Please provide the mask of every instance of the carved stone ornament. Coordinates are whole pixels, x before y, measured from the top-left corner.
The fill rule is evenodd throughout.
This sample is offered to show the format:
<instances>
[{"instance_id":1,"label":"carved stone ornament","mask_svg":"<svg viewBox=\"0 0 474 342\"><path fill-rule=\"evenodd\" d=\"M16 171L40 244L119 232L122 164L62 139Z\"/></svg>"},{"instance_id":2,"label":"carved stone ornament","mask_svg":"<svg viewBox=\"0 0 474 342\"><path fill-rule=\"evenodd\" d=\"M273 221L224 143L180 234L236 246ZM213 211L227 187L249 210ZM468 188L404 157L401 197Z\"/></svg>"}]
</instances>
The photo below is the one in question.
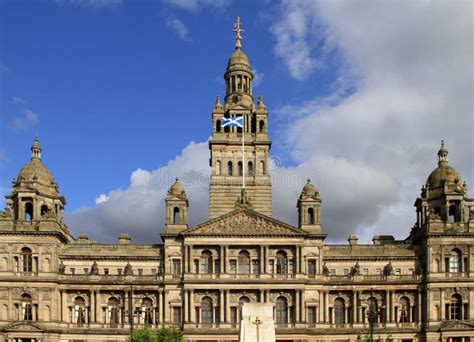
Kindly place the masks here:
<instances>
[{"instance_id":1,"label":"carved stone ornament","mask_svg":"<svg viewBox=\"0 0 474 342\"><path fill-rule=\"evenodd\" d=\"M439 328L440 331L444 331L463 330L467 330L471 331L474 330L474 324L470 322L462 321L449 321L442 323Z\"/></svg>"},{"instance_id":2,"label":"carved stone ornament","mask_svg":"<svg viewBox=\"0 0 474 342\"><path fill-rule=\"evenodd\" d=\"M14 297L20 299L23 294L29 294L32 298L34 301L38 294L38 289L36 288L20 287L22 288L14 288L13 291Z\"/></svg>"},{"instance_id":3,"label":"carved stone ornament","mask_svg":"<svg viewBox=\"0 0 474 342\"><path fill-rule=\"evenodd\" d=\"M186 232L187 235L211 235L215 234L222 235L260 235L279 234L302 235L305 233L296 228L276 220L246 209L241 209L203 223Z\"/></svg>"},{"instance_id":4,"label":"carved stone ornament","mask_svg":"<svg viewBox=\"0 0 474 342\"><path fill-rule=\"evenodd\" d=\"M20 331L39 332L43 332L44 330L41 325L37 324L38 323L24 322L15 322L5 327L4 328L5 331Z\"/></svg>"}]
</instances>

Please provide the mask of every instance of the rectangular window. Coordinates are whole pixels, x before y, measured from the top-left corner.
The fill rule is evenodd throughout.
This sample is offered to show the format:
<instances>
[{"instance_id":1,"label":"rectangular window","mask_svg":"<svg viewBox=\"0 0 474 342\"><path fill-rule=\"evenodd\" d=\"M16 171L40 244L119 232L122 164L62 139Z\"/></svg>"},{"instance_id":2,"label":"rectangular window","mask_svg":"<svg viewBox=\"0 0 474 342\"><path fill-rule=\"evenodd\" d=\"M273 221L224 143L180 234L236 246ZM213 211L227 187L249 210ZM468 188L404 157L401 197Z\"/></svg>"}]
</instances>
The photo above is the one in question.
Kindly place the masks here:
<instances>
[{"instance_id":1,"label":"rectangular window","mask_svg":"<svg viewBox=\"0 0 474 342\"><path fill-rule=\"evenodd\" d=\"M362 274L365 275L369 275L369 270L366 268L362 270Z\"/></svg>"},{"instance_id":2,"label":"rectangular window","mask_svg":"<svg viewBox=\"0 0 474 342\"><path fill-rule=\"evenodd\" d=\"M196 258L196 260L194 260L194 272L195 274L199 274L199 262Z\"/></svg>"},{"instance_id":3,"label":"rectangular window","mask_svg":"<svg viewBox=\"0 0 474 342\"><path fill-rule=\"evenodd\" d=\"M259 261L257 260L252 260L252 273L254 274L258 274L260 273L259 266Z\"/></svg>"},{"instance_id":4,"label":"rectangular window","mask_svg":"<svg viewBox=\"0 0 474 342\"><path fill-rule=\"evenodd\" d=\"M397 275L401 275L401 269L400 268L396 268L395 273Z\"/></svg>"},{"instance_id":5,"label":"rectangular window","mask_svg":"<svg viewBox=\"0 0 474 342\"><path fill-rule=\"evenodd\" d=\"M308 307L308 323L311 324L315 324L316 322L316 308L315 306L312 306Z\"/></svg>"},{"instance_id":6,"label":"rectangular window","mask_svg":"<svg viewBox=\"0 0 474 342\"><path fill-rule=\"evenodd\" d=\"M309 260L308 263L308 274L311 275L315 275L316 273L316 260Z\"/></svg>"},{"instance_id":7,"label":"rectangular window","mask_svg":"<svg viewBox=\"0 0 474 342\"><path fill-rule=\"evenodd\" d=\"M181 325L181 307L173 307L173 323L177 325Z\"/></svg>"},{"instance_id":8,"label":"rectangular window","mask_svg":"<svg viewBox=\"0 0 474 342\"><path fill-rule=\"evenodd\" d=\"M107 275L109 274L109 268L104 268L104 274Z\"/></svg>"},{"instance_id":9,"label":"rectangular window","mask_svg":"<svg viewBox=\"0 0 474 342\"><path fill-rule=\"evenodd\" d=\"M84 275L85 273L87 275L89 273L89 269L87 268L83 268Z\"/></svg>"},{"instance_id":10,"label":"rectangular window","mask_svg":"<svg viewBox=\"0 0 474 342\"><path fill-rule=\"evenodd\" d=\"M234 274L238 271L237 270L236 260L230 260L230 273Z\"/></svg>"},{"instance_id":11,"label":"rectangular window","mask_svg":"<svg viewBox=\"0 0 474 342\"><path fill-rule=\"evenodd\" d=\"M231 307L231 323L234 328L237 324L237 308L235 307Z\"/></svg>"},{"instance_id":12,"label":"rectangular window","mask_svg":"<svg viewBox=\"0 0 474 342\"><path fill-rule=\"evenodd\" d=\"M330 269L329 275L330 274L331 276L335 276L336 274L336 269Z\"/></svg>"},{"instance_id":13,"label":"rectangular window","mask_svg":"<svg viewBox=\"0 0 474 342\"><path fill-rule=\"evenodd\" d=\"M117 274L120 275L122 275L123 270L121 269L123 268L118 268L117 270Z\"/></svg>"},{"instance_id":14,"label":"rectangular window","mask_svg":"<svg viewBox=\"0 0 474 342\"><path fill-rule=\"evenodd\" d=\"M409 268L408 271L410 275L413 275L414 273L414 269L413 268Z\"/></svg>"},{"instance_id":15,"label":"rectangular window","mask_svg":"<svg viewBox=\"0 0 474 342\"><path fill-rule=\"evenodd\" d=\"M382 273L382 272L381 268L377 268L376 270L376 274L379 275L383 274Z\"/></svg>"},{"instance_id":16,"label":"rectangular window","mask_svg":"<svg viewBox=\"0 0 474 342\"><path fill-rule=\"evenodd\" d=\"M289 274L293 274L294 272L294 262L293 260L289 260L289 267L288 272Z\"/></svg>"},{"instance_id":17,"label":"rectangular window","mask_svg":"<svg viewBox=\"0 0 474 342\"><path fill-rule=\"evenodd\" d=\"M179 276L181 273L181 260L179 259L173 259L172 263L173 269L173 275L175 276Z\"/></svg>"},{"instance_id":18,"label":"rectangular window","mask_svg":"<svg viewBox=\"0 0 474 342\"><path fill-rule=\"evenodd\" d=\"M152 268L151 271L151 275L156 275L157 272L155 268Z\"/></svg>"},{"instance_id":19,"label":"rectangular window","mask_svg":"<svg viewBox=\"0 0 474 342\"><path fill-rule=\"evenodd\" d=\"M75 268L70 268L70 272L73 276L75 273Z\"/></svg>"},{"instance_id":20,"label":"rectangular window","mask_svg":"<svg viewBox=\"0 0 474 342\"><path fill-rule=\"evenodd\" d=\"M273 274L274 272L274 260L270 260L269 263L269 270L270 274Z\"/></svg>"},{"instance_id":21,"label":"rectangular window","mask_svg":"<svg viewBox=\"0 0 474 342\"><path fill-rule=\"evenodd\" d=\"M214 273L220 273L220 260L215 260L214 271Z\"/></svg>"},{"instance_id":22,"label":"rectangular window","mask_svg":"<svg viewBox=\"0 0 474 342\"><path fill-rule=\"evenodd\" d=\"M139 276L143 276L143 269L138 269L138 274Z\"/></svg>"},{"instance_id":23,"label":"rectangular window","mask_svg":"<svg viewBox=\"0 0 474 342\"><path fill-rule=\"evenodd\" d=\"M349 269L345 269L343 270L344 274L344 275L348 275L349 273Z\"/></svg>"}]
</instances>

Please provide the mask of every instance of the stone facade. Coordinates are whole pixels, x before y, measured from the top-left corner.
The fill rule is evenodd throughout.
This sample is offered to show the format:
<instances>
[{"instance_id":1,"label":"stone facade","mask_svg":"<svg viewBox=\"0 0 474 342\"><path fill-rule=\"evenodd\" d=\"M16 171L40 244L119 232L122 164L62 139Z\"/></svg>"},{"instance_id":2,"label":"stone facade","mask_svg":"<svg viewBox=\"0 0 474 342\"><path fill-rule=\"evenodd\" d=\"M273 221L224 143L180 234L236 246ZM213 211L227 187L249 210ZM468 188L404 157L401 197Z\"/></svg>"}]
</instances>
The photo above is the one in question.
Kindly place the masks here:
<instances>
[{"instance_id":1,"label":"stone facade","mask_svg":"<svg viewBox=\"0 0 474 342\"><path fill-rule=\"evenodd\" d=\"M34 142L31 160L14 180L5 211L0 212L0 337L7 341L124 341L131 330L147 325L155 327L174 324L182 328L187 341L237 341L242 302L273 304L277 341L348 341L369 333L371 326L382 341L474 341L474 200L468 197L467 186L447 161L448 152L443 143L438 153L438 166L429 177L415 204L417 216L415 224L406 240L396 240L390 236L374 236L372 245L359 244L356 235L349 236L348 244L325 244L325 230L321 225L321 194L309 180L296 201L299 223L294 226L272 218L269 164L268 114L261 98L253 104L251 67L238 39L237 49L230 58L225 77L227 90L224 104L217 100L212 115L210 206L209 220L194 227L188 226L188 201L184 187L178 180L171 186L166 199L166 222L161 243L145 245L132 243L128 234L121 234L116 245L92 241L84 235L74 238L62 220L65 203L52 176L42 162L39 141ZM245 115L244 130L223 127L222 118ZM241 134L245 134L245 158L242 158ZM240 173L246 174L244 191Z\"/></svg>"}]
</instances>

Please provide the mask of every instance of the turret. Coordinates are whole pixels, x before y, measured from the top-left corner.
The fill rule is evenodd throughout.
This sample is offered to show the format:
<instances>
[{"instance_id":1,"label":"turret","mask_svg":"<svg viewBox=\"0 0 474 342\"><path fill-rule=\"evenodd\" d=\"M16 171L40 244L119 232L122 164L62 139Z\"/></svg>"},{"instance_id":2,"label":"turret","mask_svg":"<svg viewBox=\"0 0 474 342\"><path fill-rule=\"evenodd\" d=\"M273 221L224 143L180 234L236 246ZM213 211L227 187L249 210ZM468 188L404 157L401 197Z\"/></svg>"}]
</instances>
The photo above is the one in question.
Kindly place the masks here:
<instances>
[{"instance_id":1,"label":"turret","mask_svg":"<svg viewBox=\"0 0 474 342\"><path fill-rule=\"evenodd\" d=\"M188 200L186 196L185 190L177 177L175 181L170 188L167 195L166 201L166 226L165 233L177 233L182 231L188 228L188 209L189 205Z\"/></svg>"},{"instance_id":2,"label":"turret","mask_svg":"<svg viewBox=\"0 0 474 342\"><path fill-rule=\"evenodd\" d=\"M298 200L297 204L298 212L298 226L303 230L309 233L321 233L321 211L320 209L321 205L321 201L319 193L315 186L311 182L309 178L306 185L303 188Z\"/></svg>"}]
</instances>

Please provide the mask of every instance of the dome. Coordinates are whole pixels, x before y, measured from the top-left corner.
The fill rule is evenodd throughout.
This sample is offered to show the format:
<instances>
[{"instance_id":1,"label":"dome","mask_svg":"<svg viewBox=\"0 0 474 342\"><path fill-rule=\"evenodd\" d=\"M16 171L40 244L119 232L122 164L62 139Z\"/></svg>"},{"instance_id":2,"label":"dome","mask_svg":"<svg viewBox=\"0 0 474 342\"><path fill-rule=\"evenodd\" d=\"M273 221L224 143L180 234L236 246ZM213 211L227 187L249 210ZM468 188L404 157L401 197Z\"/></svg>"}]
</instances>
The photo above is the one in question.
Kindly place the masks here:
<instances>
[{"instance_id":1,"label":"dome","mask_svg":"<svg viewBox=\"0 0 474 342\"><path fill-rule=\"evenodd\" d=\"M180 182L179 182L178 178L176 178L175 183L170 187L169 192L170 194L179 195L183 194L185 192L184 188Z\"/></svg>"},{"instance_id":2,"label":"dome","mask_svg":"<svg viewBox=\"0 0 474 342\"><path fill-rule=\"evenodd\" d=\"M427 180L426 185L427 189L432 190L437 189L443 187L445 183L452 184L462 184L461 176L454 168L447 164L440 164L429 176Z\"/></svg>"},{"instance_id":3,"label":"dome","mask_svg":"<svg viewBox=\"0 0 474 342\"><path fill-rule=\"evenodd\" d=\"M252 74L249 60L247 56L242 50L241 48L237 48L232 54L229 59L228 62L227 68L227 72L238 70L243 70L251 74Z\"/></svg>"},{"instance_id":4,"label":"dome","mask_svg":"<svg viewBox=\"0 0 474 342\"><path fill-rule=\"evenodd\" d=\"M50 172L39 159L33 159L21 169L17 177L17 182L24 181L30 182L33 181L47 185L55 185L54 179Z\"/></svg>"},{"instance_id":5,"label":"dome","mask_svg":"<svg viewBox=\"0 0 474 342\"><path fill-rule=\"evenodd\" d=\"M462 180L460 174L452 167L448 164L448 151L445 146L444 141L441 141L441 146L438 152L438 166L429 176L426 182L426 189L433 190L438 189L444 187L445 183L449 185L462 185Z\"/></svg>"},{"instance_id":6,"label":"dome","mask_svg":"<svg viewBox=\"0 0 474 342\"><path fill-rule=\"evenodd\" d=\"M309 196L315 196L317 193L317 191L315 187L311 182L309 178L307 181L307 184L303 187L302 194L302 195Z\"/></svg>"}]
</instances>

